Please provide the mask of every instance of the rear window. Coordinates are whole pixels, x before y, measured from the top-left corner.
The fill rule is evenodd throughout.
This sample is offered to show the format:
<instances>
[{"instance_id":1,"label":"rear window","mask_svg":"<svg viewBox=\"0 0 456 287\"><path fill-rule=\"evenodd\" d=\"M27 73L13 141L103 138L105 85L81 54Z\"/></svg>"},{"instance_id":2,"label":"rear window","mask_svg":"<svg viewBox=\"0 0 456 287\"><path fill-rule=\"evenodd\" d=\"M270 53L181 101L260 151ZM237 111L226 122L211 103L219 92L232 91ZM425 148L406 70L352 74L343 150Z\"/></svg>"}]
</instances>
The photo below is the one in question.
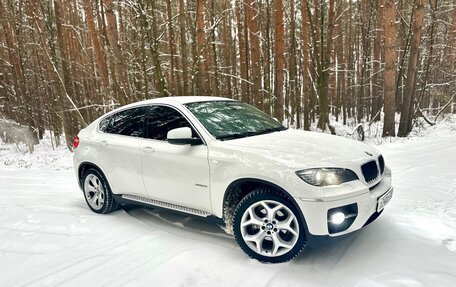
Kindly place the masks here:
<instances>
[{"instance_id":1,"label":"rear window","mask_svg":"<svg viewBox=\"0 0 456 287\"><path fill-rule=\"evenodd\" d=\"M118 112L102 120L99 125L100 131L113 134L123 135L137 137L144 137L145 120L147 109L146 107L138 107Z\"/></svg>"}]
</instances>

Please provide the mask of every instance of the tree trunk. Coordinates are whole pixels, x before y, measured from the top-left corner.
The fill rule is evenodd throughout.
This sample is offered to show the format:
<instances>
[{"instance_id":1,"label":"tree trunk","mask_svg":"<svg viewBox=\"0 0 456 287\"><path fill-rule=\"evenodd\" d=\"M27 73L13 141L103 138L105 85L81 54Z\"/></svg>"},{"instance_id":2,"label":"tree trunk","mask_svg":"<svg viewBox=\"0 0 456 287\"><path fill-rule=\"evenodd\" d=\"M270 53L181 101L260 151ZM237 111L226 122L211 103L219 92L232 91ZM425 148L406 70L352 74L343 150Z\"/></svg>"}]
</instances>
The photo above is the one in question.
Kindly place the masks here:
<instances>
[{"instance_id":1,"label":"tree trunk","mask_svg":"<svg viewBox=\"0 0 456 287\"><path fill-rule=\"evenodd\" d=\"M159 45L158 38L159 36L157 20L156 6L155 8L156 2L151 0L152 24L152 35L149 36L150 49L154 65L155 70L156 82L156 88L160 96L168 96L169 94L168 88L166 84L165 77L161 66L161 62L159 56Z\"/></svg>"},{"instance_id":2,"label":"tree trunk","mask_svg":"<svg viewBox=\"0 0 456 287\"><path fill-rule=\"evenodd\" d=\"M456 0L453 0L453 7L452 20L451 29L449 35L450 35L452 51L450 53L450 59L451 59L450 63L450 67L452 71L456 71ZM453 114L456 114L456 98L455 99L454 97L452 106L453 112Z\"/></svg>"},{"instance_id":3,"label":"tree trunk","mask_svg":"<svg viewBox=\"0 0 456 287\"><path fill-rule=\"evenodd\" d=\"M411 40L410 52L405 91L401 113L400 123L398 132L398 136L403 137L407 136L410 133L412 125L413 115L411 111L413 107L413 102L415 91L419 53L419 46L421 42L422 29L424 17L424 0L415 0L416 7L414 11L415 15L412 27L413 34Z\"/></svg>"},{"instance_id":4,"label":"tree trunk","mask_svg":"<svg viewBox=\"0 0 456 287\"><path fill-rule=\"evenodd\" d=\"M8 65L11 69L11 74L13 79L13 83L12 87L13 91L10 93L14 96L8 98L9 109L11 110L9 113L13 120L17 121L26 114L21 112L13 112L22 104L23 100L22 99L25 95L23 88L22 77L23 73L21 67L21 58L18 53L17 44L17 40L16 36L14 32L14 24L7 20L8 18L12 19L10 15L2 14L4 13L8 13L6 9L4 11L4 6L1 0L0 1L0 20L4 30L6 46L8 51L9 65ZM14 19L12 22L14 23Z\"/></svg>"},{"instance_id":5,"label":"tree trunk","mask_svg":"<svg viewBox=\"0 0 456 287\"><path fill-rule=\"evenodd\" d=\"M343 25L344 27L343 19L343 15L340 14L346 9L343 5L339 5L337 14L339 15L336 27L336 32L337 36L335 37L337 41L335 45L335 56L337 60L336 67L336 89L335 109L336 121L339 121L342 109L342 101L344 97L344 92L345 86L344 88L345 74L346 70L344 58L344 40Z\"/></svg>"},{"instance_id":6,"label":"tree trunk","mask_svg":"<svg viewBox=\"0 0 456 287\"><path fill-rule=\"evenodd\" d=\"M384 119L383 136L395 136L395 95L396 87L395 89L396 79L396 22L396 4L392 1L385 1L384 16L384 38L385 60L384 83Z\"/></svg>"},{"instance_id":7,"label":"tree trunk","mask_svg":"<svg viewBox=\"0 0 456 287\"><path fill-rule=\"evenodd\" d=\"M204 0L198 0L197 3L196 23L197 31L197 39L198 71L198 85L197 89L198 95L208 95L207 85L206 64L207 56L206 58L207 51L206 53L205 43L204 18Z\"/></svg>"},{"instance_id":8,"label":"tree trunk","mask_svg":"<svg viewBox=\"0 0 456 287\"><path fill-rule=\"evenodd\" d=\"M395 96L396 106L396 112L400 112L402 108L403 100L403 81L404 77L403 76L405 68L404 69L405 63L409 49L412 32L413 22L415 6L412 5L410 16L410 21L408 22L405 21L404 17L400 17L402 20L401 30L399 31L399 35L406 35L405 40L406 41L402 40L397 43L404 42L403 46L399 47L398 52L399 58L400 58L398 71L396 79L396 92ZM407 1L400 0L399 3L407 3Z\"/></svg>"},{"instance_id":9,"label":"tree trunk","mask_svg":"<svg viewBox=\"0 0 456 287\"><path fill-rule=\"evenodd\" d=\"M298 84L297 71L296 38L296 24L295 5L295 1L291 1L290 6L290 18L291 22L290 25L289 62L289 94L291 113L290 112L291 120L291 124L295 123L296 128L300 128L300 99L299 94L297 90Z\"/></svg>"},{"instance_id":10,"label":"tree trunk","mask_svg":"<svg viewBox=\"0 0 456 287\"><path fill-rule=\"evenodd\" d=\"M116 78L119 82L117 84L116 88L120 94L118 96L118 100L122 105L128 102L129 93L127 75L127 68L124 62L123 57L118 40L118 36L117 25L116 17L114 13L114 9L113 0L103 0L104 7L106 12L107 28L107 36L114 61L114 69L113 73L116 73Z\"/></svg>"},{"instance_id":11,"label":"tree trunk","mask_svg":"<svg viewBox=\"0 0 456 287\"><path fill-rule=\"evenodd\" d=\"M361 12L361 41L362 51L359 52L362 56L361 65L359 66L360 72L360 85L358 93L357 108L357 123L361 122L363 117L369 114L364 112L366 106L365 104L366 86L367 63L369 62L370 50L369 40L370 36L371 23L373 11L373 6L371 2L365 1L361 1L357 3L359 3Z\"/></svg>"},{"instance_id":12,"label":"tree trunk","mask_svg":"<svg viewBox=\"0 0 456 287\"><path fill-rule=\"evenodd\" d=\"M68 98L73 95L70 74L70 68L68 64L68 60L66 48L65 43L66 34L64 30L64 12L60 3L56 0L54 0L55 11L56 17L56 22L57 38L60 52L63 77L64 89L66 94ZM73 149L72 148L73 139L77 132L78 125L77 120L72 116L71 112L63 111L63 122L65 134L66 142L69 149ZM63 95L59 96L64 99Z\"/></svg>"},{"instance_id":13,"label":"tree trunk","mask_svg":"<svg viewBox=\"0 0 456 287\"><path fill-rule=\"evenodd\" d=\"M167 20L168 32L168 42L169 54L170 70L168 83L168 87L170 94L176 95L176 87L177 87L175 79L176 78L175 71L174 56L175 58L175 49L174 44L175 46L174 37L174 31L172 23L172 19L171 0L167 0L166 3Z\"/></svg>"},{"instance_id":14,"label":"tree trunk","mask_svg":"<svg viewBox=\"0 0 456 287\"><path fill-rule=\"evenodd\" d=\"M328 22L326 40L326 45L321 45L320 56L321 58L318 72L319 93L319 97L320 117L318 123L318 127L324 131L329 123L329 105L328 100L329 78L329 72L331 60L331 55L333 43L333 36L335 16L334 5L334 0L329 0L328 15ZM322 15L320 19L320 25L322 32L324 29L324 14L322 10ZM320 37L320 43L324 43L324 33L321 32Z\"/></svg>"},{"instance_id":15,"label":"tree trunk","mask_svg":"<svg viewBox=\"0 0 456 287\"><path fill-rule=\"evenodd\" d=\"M231 5L230 0L223 0L223 10L227 11L226 10L230 11L225 18L222 23L222 31L221 36L224 44L222 47L222 52L225 70L228 74L233 72L234 66L232 60L233 54L232 50L235 49L234 38L233 40L231 32L232 30L232 24L233 18L232 20ZM233 90L232 83L233 83L231 75L222 76L222 83L225 83L227 89L221 89L221 95L226 97L233 98Z\"/></svg>"},{"instance_id":16,"label":"tree trunk","mask_svg":"<svg viewBox=\"0 0 456 287\"><path fill-rule=\"evenodd\" d=\"M105 95L108 95L109 86L108 71L104 53L99 41L99 37L96 30L94 22L93 11L91 5L90 0L84 0L84 7L86 16L86 20L87 24L89 30L92 43L98 68L98 71L102 85Z\"/></svg>"},{"instance_id":17,"label":"tree trunk","mask_svg":"<svg viewBox=\"0 0 456 287\"><path fill-rule=\"evenodd\" d=\"M189 94L188 83L188 78L187 74L188 74L187 51L186 27L186 23L185 19L186 13L184 0L179 0L179 13L180 35L180 45L181 51L182 73L182 95L187 95Z\"/></svg>"},{"instance_id":18,"label":"tree trunk","mask_svg":"<svg viewBox=\"0 0 456 287\"><path fill-rule=\"evenodd\" d=\"M263 49L263 62L266 62L265 67L264 80L265 84L264 88L268 95L264 102L263 109L265 111L269 113L267 114L274 115L273 108L273 103L272 80L273 76L272 65L272 50L271 27L271 21L272 23L271 14L271 0L266 0L266 16L263 21L266 23L264 23L265 43Z\"/></svg>"},{"instance_id":19,"label":"tree trunk","mask_svg":"<svg viewBox=\"0 0 456 287\"><path fill-rule=\"evenodd\" d=\"M258 5L254 4L258 2L256 0L252 1L250 0L248 4L245 7L245 15L246 15L249 32L250 45L251 61L251 65L252 73L251 80L253 83L252 92L253 100L253 105L262 110L263 106L263 100L261 90L261 81L262 77L261 73L260 50L260 45L258 21L259 16L258 13Z\"/></svg>"},{"instance_id":20,"label":"tree trunk","mask_svg":"<svg viewBox=\"0 0 456 287\"><path fill-rule=\"evenodd\" d=\"M246 46L247 39L243 35L244 30L244 26L242 14L242 9L241 5L245 4L241 1L236 1L236 10L237 32L239 50L240 76L240 89L241 93L240 98L243 101L248 103L250 100L248 80L249 80L248 73L248 63L247 65L248 60Z\"/></svg>"},{"instance_id":21,"label":"tree trunk","mask_svg":"<svg viewBox=\"0 0 456 287\"><path fill-rule=\"evenodd\" d=\"M435 24L437 23L436 14L438 8L437 5L437 0L430 0L431 8L431 18L432 20L430 24L428 38L429 38L428 43L426 49L428 52L425 59L424 64L424 76L421 80L421 90L419 94L418 98L416 102L416 108L412 112L414 116L416 112L420 107L421 102L425 95L426 94L428 81L430 77L430 71L431 63L433 62L434 54L435 29Z\"/></svg>"},{"instance_id":22,"label":"tree trunk","mask_svg":"<svg viewBox=\"0 0 456 287\"><path fill-rule=\"evenodd\" d=\"M212 78L211 76L212 81L210 81L210 88L212 96L220 96L220 77L219 64L217 47L218 40L217 42L216 28L217 24L216 21L217 21L216 17L217 1L211 1L211 16L210 25L212 28L210 32L211 43L212 51L212 55L208 56L209 62L208 66L213 68L214 72Z\"/></svg>"},{"instance_id":23,"label":"tree trunk","mask_svg":"<svg viewBox=\"0 0 456 287\"><path fill-rule=\"evenodd\" d=\"M385 0L377 0L377 9L376 22L375 33L374 48L373 79L372 96L371 117L372 121L380 121L380 115L378 114L381 109L382 95L382 86L381 67L382 59L381 52L382 30L383 20L384 22L383 13L383 8L385 4Z\"/></svg>"},{"instance_id":24,"label":"tree trunk","mask_svg":"<svg viewBox=\"0 0 456 287\"><path fill-rule=\"evenodd\" d=\"M301 36L302 44L302 88L303 110L303 126L304 130L310 130L310 117L309 112L310 108L310 96L309 71L309 55L308 30L308 15L307 10L308 0L304 0L301 2L302 28L302 32Z\"/></svg>"},{"instance_id":25,"label":"tree trunk","mask_svg":"<svg viewBox=\"0 0 456 287\"><path fill-rule=\"evenodd\" d=\"M274 115L281 123L284 118L284 96L283 92L284 78L284 34L283 11L283 7L282 0L276 0L276 28L276 36L275 57L276 61L275 70L275 78L274 95L276 99L274 103Z\"/></svg>"}]
</instances>

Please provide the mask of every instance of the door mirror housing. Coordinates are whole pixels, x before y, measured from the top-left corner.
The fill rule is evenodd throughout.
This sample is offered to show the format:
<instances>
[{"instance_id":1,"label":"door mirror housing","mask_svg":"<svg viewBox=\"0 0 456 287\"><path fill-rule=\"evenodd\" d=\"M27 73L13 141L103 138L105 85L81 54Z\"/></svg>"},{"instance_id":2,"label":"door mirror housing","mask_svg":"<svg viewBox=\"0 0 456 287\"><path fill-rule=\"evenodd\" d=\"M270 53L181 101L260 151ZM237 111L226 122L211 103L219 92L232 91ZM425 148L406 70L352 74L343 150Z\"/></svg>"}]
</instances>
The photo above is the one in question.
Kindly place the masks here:
<instances>
[{"instance_id":1,"label":"door mirror housing","mask_svg":"<svg viewBox=\"0 0 456 287\"><path fill-rule=\"evenodd\" d=\"M181 127L183 128L178 128L168 131L167 135L167 139L168 143L172 144L181 145L196 145L201 144L203 143L201 139L192 137L192 132L191 128L187 127Z\"/></svg>"}]
</instances>

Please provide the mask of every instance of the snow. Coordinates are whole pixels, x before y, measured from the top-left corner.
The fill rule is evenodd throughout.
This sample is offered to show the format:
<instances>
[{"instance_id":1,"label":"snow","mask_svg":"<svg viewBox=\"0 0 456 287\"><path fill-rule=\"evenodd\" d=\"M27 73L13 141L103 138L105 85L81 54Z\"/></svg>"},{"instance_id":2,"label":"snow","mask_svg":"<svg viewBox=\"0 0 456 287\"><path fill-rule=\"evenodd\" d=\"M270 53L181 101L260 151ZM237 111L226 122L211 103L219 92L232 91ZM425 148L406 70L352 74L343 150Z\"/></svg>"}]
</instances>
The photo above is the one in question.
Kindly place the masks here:
<instances>
[{"instance_id":1,"label":"snow","mask_svg":"<svg viewBox=\"0 0 456 287\"><path fill-rule=\"evenodd\" d=\"M2 142L0 138L0 167L4 166L9 167L34 168L66 169L72 169L72 154L66 147L66 145L61 145L55 148L51 142L50 132L46 132L40 144L34 146L34 152L30 154L27 146L23 143L5 145Z\"/></svg>"},{"instance_id":2,"label":"snow","mask_svg":"<svg viewBox=\"0 0 456 287\"><path fill-rule=\"evenodd\" d=\"M106 215L97 215L89 210L77 185L71 162L71 154L61 147L55 150L45 141L38 146L34 154L18 151L12 146L0 144L0 271L0 286L227 286L456 286L456 179L454 166L456 161L456 134L454 121L416 132L408 139L369 139L384 155L387 163L392 169L395 189L393 198L377 221L357 232L337 238L311 238L307 249L297 258L289 263L274 265L260 263L247 257L236 245L233 239L215 225L202 219L156 209L131 207Z\"/></svg>"}]
</instances>

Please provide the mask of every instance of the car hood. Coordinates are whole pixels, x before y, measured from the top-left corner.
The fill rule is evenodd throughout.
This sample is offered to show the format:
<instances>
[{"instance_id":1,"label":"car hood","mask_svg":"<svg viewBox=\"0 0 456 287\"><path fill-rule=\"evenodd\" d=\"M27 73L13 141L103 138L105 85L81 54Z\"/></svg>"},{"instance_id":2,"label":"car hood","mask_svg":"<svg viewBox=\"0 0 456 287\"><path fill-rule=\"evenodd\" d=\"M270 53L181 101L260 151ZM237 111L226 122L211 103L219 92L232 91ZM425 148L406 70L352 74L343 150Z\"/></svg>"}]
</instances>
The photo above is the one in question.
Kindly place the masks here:
<instances>
[{"instance_id":1,"label":"car hood","mask_svg":"<svg viewBox=\"0 0 456 287\"><path fill-rule=\"evenodd\" d=\"M253 153L284 164L290 167L308 168L313 167L345 167L350 168L354 164L358 165L376 158L380 154L376 149L361 142L337 136L321 133L299 130L289 129L284 131L232 140L224 141L224 143L234 149L241 150L249 153Z\"/></svg>"}]
</instances>

